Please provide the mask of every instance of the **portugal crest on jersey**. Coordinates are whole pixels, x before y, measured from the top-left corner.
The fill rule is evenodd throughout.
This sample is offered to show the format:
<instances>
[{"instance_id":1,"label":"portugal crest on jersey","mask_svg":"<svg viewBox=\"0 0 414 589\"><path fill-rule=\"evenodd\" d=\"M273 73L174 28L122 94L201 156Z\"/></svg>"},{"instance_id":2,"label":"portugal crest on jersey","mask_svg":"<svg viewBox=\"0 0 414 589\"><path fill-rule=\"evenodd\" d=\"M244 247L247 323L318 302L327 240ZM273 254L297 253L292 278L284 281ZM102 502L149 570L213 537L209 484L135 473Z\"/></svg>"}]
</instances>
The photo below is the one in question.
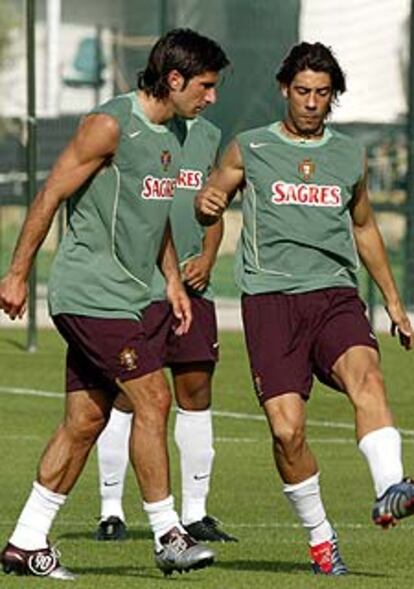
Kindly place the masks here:
<instances>
[{"instance_id":1,"label":"portugal crest on jersey","mask_svg":"<svg viewBox=\"0 0 414 589\"><path fill-rule=\"evenodd\" d=\"M309 182L313 177L315 173L315 164L310 158L306 158L301 162L300 162L298 166L298 170L301 176L305 182Z\"/></svg>"},{"instance_id":2,"label":"portugal crest on jersey","mask_svg":"<svg viewBox=\"0 0 414 589\"><path fill-rule=\"evenodd\" d=\"M164 150L161 154L161 163L165 172L168 168L172 160L172 158L171 154L168 150Z\"/></svg>"}]
</instances>

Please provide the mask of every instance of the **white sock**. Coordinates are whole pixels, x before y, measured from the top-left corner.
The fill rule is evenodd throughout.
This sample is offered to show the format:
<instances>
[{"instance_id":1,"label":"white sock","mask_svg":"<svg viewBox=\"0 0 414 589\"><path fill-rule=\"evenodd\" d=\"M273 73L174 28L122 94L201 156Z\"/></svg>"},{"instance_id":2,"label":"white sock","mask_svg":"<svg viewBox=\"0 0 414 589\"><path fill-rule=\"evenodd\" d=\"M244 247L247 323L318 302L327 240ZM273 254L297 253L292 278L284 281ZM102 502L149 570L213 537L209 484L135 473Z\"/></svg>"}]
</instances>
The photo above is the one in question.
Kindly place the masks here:
<instances>
[{"instance_id":1,"label":"white sock","mask_svg":"<svg viewBox=\"0 0 414 589\"><path fill-rule=\"evenodd\" d=\"M155 545L156 551L162 550L162 546L159 539L172 528L175 527L179 528L182 532L184 531L181 525L180 525L178 516L174 508L174 500L172 494L165 499L157 502L148 503L144 501L143 504L143 508L148 517L150 526L154 535Z\"/></svg>"},{"instance_id":2,"label":"white sock","mask_svg":"<svg viewBox=\"0 0 414 589\"><path fill-rule=\"evenodd\" d=\"M9 541L20 549L31 550L46 548L48 544L47 538L53 521L61 506L65 503L67 496L53 492L49 490L35 481L28 499L21 513L14 531Z\"/></svg>"},{"instance_id":3,"label":"white sock","mask_svg":"<svg viewBox=\"0 0 414 589\"><path fill-rule=\"evenodd\" d=\"M309 543L311 547L331 539L333 535L333 529L326 516L325 510L322 502L319 484L319 472L311 477L297 484L285 484L283 490L303 526L309 533Z\"/></svg>"},{"instance_id":4,"label":"white sock","mask_svg":"<svg viewBox=\"0 0 414 589\"><path fill-rule=\"evenodd\" d=\"M122 505L122 501L125 477L129 459L129 441L132 417L133 413L126 413L113 408L107 425L98 439L97 446L100 488L101 506L101 520L104 520L111 516L116 516L125 521L125 517Z\"/></svg>"},{"instance_id":5,"label":"white sock","mask_svg":"<svg viewBox=\"0 0 414 589\"><path fill-rule=\"evenodd\" d=\"M360 441L358 447L367 460L370 470L374 485L376 496L380 498L391 485L401 482L403 478L403 468L401 454L401 436L396 428L388 426L373 431L365 435Z\"/></svg>"},{"instance_id":6,"label":"white sock","mask_svg":"<svg viewBox=\"0 0 414 589\"><path fill-rule=\"evenodd\" d=\"M206 515L206 504L209 491L209 486L214 458L212 418L211 410L195 411L188 411L178 407L175 425L175 441L179 450L180 458L182 489L182 509L181 518L184 526L200 520Z\"/></svg>"}]
</instances>

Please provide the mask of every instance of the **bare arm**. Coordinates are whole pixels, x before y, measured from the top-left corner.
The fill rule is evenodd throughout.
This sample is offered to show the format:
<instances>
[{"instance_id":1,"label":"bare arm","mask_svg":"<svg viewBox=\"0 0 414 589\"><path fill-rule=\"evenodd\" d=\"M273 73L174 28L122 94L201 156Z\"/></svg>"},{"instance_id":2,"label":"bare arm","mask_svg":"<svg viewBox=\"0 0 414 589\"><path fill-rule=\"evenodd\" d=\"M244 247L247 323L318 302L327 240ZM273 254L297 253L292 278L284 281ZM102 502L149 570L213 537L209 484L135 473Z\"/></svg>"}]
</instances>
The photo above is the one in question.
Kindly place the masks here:
<instances>
[{"instance_id":1,"label":"bare arm","mask_svg":"<svg viewBox=\"0 0 414 589\"><path fill-rule=\"evenodd\" d=\"M397 330L401 343L406 349L411 349L412 345L413 335L411 324L400 298L390 265L382 237L378 228L369 200L367 186L367 173L356 188L352 212L355 239L359 255L364 265L382 293L387 311L390 316L392 324L391 331L393 336Z\"/></svg>"},{"instance_id":2,"label":"bare arm","mask_svg":"<svg viewBox=\"0 0 414 589\"><path fill-rule=\"evenodd\" d=\"M81 125L73 138L55 164L44 186L37 194L29 210L19 236L8 273L0 283L0 306L13 319L17 316L21 317L24 311L27 294L27 280L35 255L47 234L55 214L61 202L70 197L92 174L96 172L115 151L119 140L119 128L115 119L105 114L89 115Z\"/></svg>"},{"instance_id":3,"label":"bare arm","mask_svg":"<svg viewBox=\"0 0 414 589\"><path fill-rule=\"evenodd\" d=\"M203 242L203 253L209 261L212 266L215 262L218 250L223 236L224 228L224 224L223 219L221 219L212 226L207 228L206 231Z\"/></svg>"},{"instance_id":4,"label":"bare arm","mask_svg":"<svg viewBox=\"0 0 414 589\"><path fill-rule=\"evenodd\" d=\"M224 226L223 219L219 219L219 221L207 228L204 236L203 247L201 254L193 258L186 263L183 274L185 282L193 289L202 291L206 288L209 282L212 269L216 260L218 250L222 239Z\"/></svg>"},{"instance_id":5,"label":"bare arm","mask_svg":"<svg viewBox=\"0 0 414 589\"><path fill-rule=\"evenodd\" d=\"M195 202L195 209L197 218L202 225L211 225L217 222L221 217L237 191L244 184L244 166L241 153L240 148L237 142L233 141L226 150L220 162L215 168L206 184L196 197Z\"/></svg>"},{"instance_id":6,"label":"bare arm","mask_svg":"<svg viewBox=\"0 0 414 589\"><path fill-rule=\"evenodd\" d=\"M179 324L175 331L178 336L188 332L192 321L191 304L181 280L177 257L175 247L173 243L170 222L168 221L165 231L163 241L158 258L158 265L166 280L166 292L168 301L172 304L174 316L179 320Z\"/></svg>"}]
</instances>

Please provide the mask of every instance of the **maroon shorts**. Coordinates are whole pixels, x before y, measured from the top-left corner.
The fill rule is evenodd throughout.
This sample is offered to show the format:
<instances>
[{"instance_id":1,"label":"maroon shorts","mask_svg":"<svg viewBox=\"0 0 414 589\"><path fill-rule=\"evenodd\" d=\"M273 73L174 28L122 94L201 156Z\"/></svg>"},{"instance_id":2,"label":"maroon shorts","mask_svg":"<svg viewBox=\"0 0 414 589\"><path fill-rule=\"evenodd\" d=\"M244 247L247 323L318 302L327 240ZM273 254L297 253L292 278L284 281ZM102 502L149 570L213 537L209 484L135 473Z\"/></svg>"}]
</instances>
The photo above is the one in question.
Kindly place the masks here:
<instances>
[{"instance_id":1,"label":"maroon shorts","mask_svg":"<svg viewBox=\"0 0 414 589\"><path fill-rule=\"evenodd\" d=\"M78 390L88 390L96 388L105 389L115 396L118 391L116 381L125 381L141 377L162 368L160 362L149 346L145 334L142 322L129 319L95 318L68 314L58 314L52 318L58 330L68 344L66 363L66 388L68 392Z\"/></svg>"},{"instance_id":2,"label":"maroon shorts","mask_svg":"<svg viewBox=\"0 0 414 589\"><path fill-rule=\"evenodd\" d=\"M144 311L143 322L148 342L157 358L161 361L163 366L168 366L198 362L218 362L218 345L216 314L213 302L199 297L191 296L191 304L193 321L187 334L178 336L174 333L174 328L179 324L173 314L171 305L166 301L155 301Z\"/></svg>"},{"instance_id":3,"label":"maroon shorts","mask_svg":"<svg viewBox=\"0 0 414 589\"><path fill-rule=\"evenodd\" d=\"M288 392L298 392L305 399L309 398L314 374L323 383L340 390L331 375L332 368L336 360L348 349L353 346L367 346L378 350L378 345L365 313L365 307L355 288L331 288L300 294L269 293L254 295L243 295L242 302L243 320L252 376L257 395L260 403L272 397Z\"/></svg>"}]
</instances>

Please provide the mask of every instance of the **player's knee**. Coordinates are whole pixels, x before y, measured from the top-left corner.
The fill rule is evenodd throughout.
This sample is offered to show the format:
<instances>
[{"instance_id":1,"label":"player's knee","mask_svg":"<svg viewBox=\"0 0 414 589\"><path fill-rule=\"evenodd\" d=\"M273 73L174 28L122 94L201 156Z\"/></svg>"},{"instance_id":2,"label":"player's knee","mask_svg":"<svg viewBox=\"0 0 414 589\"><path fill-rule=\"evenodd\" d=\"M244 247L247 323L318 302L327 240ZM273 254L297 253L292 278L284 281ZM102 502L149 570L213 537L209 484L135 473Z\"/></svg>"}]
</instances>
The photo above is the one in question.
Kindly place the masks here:
<instances>
[{"instance_id":1,"label":"player's knee","mask_svg":"<svg viewBox=\"0 0 414 589\"><path fill-rule=\"evenodd\" d=\"M209 385L201 385L195 386L183 392L177 393L177 402L180 408L187 411L201 411L209 409L211 404L211 390Z\"/></svg>"},{"instance_id":2,"label":"player's knee","mask_svg":"<svg viewBox=\"0 0 414 589\"><path fill-rule=\"evenodd\" d=\"M113 404L114 408L121 412L129 413L133 411L133 406L129 398L122 392L120 392L117 396Z\"/></svg>"},{"instance_id":3,"label":"player's knee","mask_svg":"<svg viewBox=\"0 0 414 589\"><path fill-rule=\"evenodd\" d=\"M273 428L272 432L275 448L280 450L285 454L295 454L301 451L305 443L305 431L302 424L288 422L281 425L279 424L277 428Z\"/></svg>"},{"instance_id":4,"label":"player's knee","mask_svg":"<svg viewBox=\"0 0 414 589\"><path fill-rule=\"evenodd\" d=\"M154 428L164 427L164 425L167 421L171 407L172 399L171 394L168 389L164 389L160 390L153 390L146 398L146 402L143 404L141 399L134 407L135 423L143 425L147 427Z\"/></svg>"},{"instance_id":5,"label":"player's knee","mask_svg":"<svg viewBox=\"0 0 414 589\"><path fill-rule=\"evenodd\" d=\"M106 425L106 418L102 415L86 415L79 412L79 414L70 416L66 418L64 426L69 437L76 443L93 443L97 438Z\"/></svg>"},{"instance_id":6,"label":"player's knee","mask_svg":"<svg viewBox=\"0 0 414 589\"><path fill-rule=\"evenodd\" d=\"M375 367L370 367L362 374L355 388L355 399L357 405L364 405L374 403L378 404L379 403L385 402L385 388L383 375L379 369Z\"/></svg>"}]
</instances>

